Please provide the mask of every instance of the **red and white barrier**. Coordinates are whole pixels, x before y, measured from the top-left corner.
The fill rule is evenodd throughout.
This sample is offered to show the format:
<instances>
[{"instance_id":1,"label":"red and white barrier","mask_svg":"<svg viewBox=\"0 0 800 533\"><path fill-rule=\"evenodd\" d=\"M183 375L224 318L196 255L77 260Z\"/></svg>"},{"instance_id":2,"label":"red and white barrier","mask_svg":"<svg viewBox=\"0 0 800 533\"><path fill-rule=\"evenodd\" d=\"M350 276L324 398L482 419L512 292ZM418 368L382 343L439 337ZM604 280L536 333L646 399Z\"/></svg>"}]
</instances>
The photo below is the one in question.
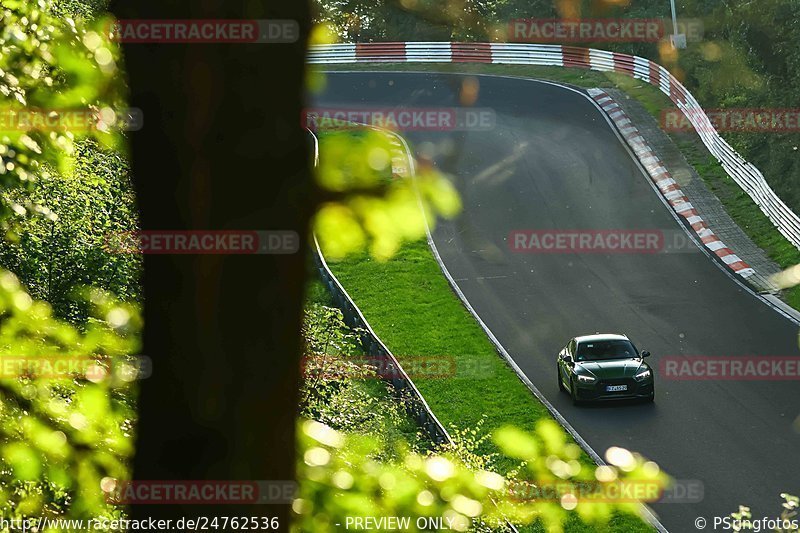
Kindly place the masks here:
<instances>
[{"instance_id":1,"label":"red and white barrier","mask_svg":"<svg viewBox=\"0 0 800 533\"><path fill-rule=\"evenodd\" d=\"M398 43L371 43L316 45L310 48L307 60L310 64L385 63L409 62L420 63L485 63L572 67L621 73L654 85L671 99L697 131L703 143L731 177L753 200L787 240L800 250L800 218L778 197L757 168L743 159L716 131L700 105L682 84L663 67L645 58L601 50L549 44L497 43L402 42Z\"/></svg>"}]
</instances>

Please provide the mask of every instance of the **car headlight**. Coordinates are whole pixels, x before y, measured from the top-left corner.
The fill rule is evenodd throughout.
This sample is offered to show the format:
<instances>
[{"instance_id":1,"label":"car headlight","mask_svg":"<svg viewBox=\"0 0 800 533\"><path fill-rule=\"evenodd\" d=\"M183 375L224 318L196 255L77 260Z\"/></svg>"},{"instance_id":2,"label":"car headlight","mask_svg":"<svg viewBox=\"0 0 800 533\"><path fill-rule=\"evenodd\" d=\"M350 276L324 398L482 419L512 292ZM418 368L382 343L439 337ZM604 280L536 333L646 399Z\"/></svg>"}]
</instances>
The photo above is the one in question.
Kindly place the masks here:
<instances>
[{"instance_id":1,"label":"car headlight","mask_svg":"<svg viewBox=\"0 0 800 533\"><path fill-rule=\"evenodd\" d=\"M595 377L586 375L577 375L579 382L586 383L593 383L597 381Z\"/></svg>"},{"instance_id":2,"label":"car headlight","mask_svg":"<svg viewBox=\"0 0 800 533\"><path fill-rule=\"evenodd\" d=\"M642 381L652 376L651 369L647 369L640 372L633 377L637 381Z\"/></svg>"}]
</instances>

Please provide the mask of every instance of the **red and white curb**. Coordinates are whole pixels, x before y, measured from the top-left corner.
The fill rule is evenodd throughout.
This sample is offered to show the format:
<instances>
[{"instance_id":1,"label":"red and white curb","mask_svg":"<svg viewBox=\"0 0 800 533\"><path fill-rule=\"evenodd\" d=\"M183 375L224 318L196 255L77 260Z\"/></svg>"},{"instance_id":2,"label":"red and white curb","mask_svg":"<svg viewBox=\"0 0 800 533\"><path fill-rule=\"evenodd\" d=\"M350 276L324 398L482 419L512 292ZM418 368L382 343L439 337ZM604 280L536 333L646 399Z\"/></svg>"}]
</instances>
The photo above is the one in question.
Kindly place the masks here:
<instances>
[{"instance_id":1,"label":"red and white curb","mask_svg":"<svg viewBox=\"0 0 800 533\"><path fill-rule=\"evenodd\" d=\"M717 256L732 270L743 278L747 278L755 274L755 270L738 256L720 240L700 216L680 187L650 147L624 111L606 92L599 89L588 89L589 94L610 117L659 190L678 215L685 219L706 247Z\"/></svg>"}]
</instances>

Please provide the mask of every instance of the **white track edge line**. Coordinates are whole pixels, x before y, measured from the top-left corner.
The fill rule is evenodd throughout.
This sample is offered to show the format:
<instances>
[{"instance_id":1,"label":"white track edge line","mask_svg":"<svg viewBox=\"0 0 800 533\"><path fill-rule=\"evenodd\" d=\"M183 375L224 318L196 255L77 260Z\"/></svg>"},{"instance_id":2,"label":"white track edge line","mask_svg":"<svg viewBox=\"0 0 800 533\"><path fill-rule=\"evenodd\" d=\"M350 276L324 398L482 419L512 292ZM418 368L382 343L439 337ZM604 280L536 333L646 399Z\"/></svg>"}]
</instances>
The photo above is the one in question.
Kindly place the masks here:
<instances>
[{"instance_id":1,"label":"white track edge line","mask_svg":"<svg viewBox=\"0 0 800 533\"><path fill-rule=\"evenodd\" d=\"M423 209L422 214L425 225L427 240L436 261L452 288L463 304L485 332L496 349L507 363L514 370L518 377L556 420L563 427L598 466L608 466L602 458L539 390L531 381L475 310L458 285L443 262L431 234L427 216ZM660 533L669 533L648 505L642 504L641 511L644 519ZM413 155L407 143L403 137L398 135L407 153L410 164L412 182L422 209L421 199L416 184L416 169Z\"/></svg>"}]
</instances>

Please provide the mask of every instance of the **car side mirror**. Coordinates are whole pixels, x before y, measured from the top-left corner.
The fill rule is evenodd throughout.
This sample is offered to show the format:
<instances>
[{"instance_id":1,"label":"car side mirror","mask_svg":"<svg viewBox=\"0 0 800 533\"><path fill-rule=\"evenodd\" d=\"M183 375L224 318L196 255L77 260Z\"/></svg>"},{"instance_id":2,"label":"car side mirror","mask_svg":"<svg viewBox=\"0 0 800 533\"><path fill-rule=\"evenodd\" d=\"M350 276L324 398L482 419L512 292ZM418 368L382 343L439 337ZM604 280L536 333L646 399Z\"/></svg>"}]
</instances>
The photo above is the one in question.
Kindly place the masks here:
<instances>
[{"instance_id":1,"label":"car side mirror","mask_svg":"<svg viewBox=\"0 0 800 533\"><path fill-rule=\"evenodd\" d=\"M568 354L563 357L564 361L570 364L574 363L573 362L573 359L571 355Z\"/></svg>"},{"instance_id":2,"label":"car side mirror","mask_svg":"<svg viewBox=\"0 0 800 533\"><path fill-rule=\"evenodd\" d=\"M651 355L652 354L648 351L642 351L641 354L642 358L650 357Z\"/></svg>"}]
</instances>

